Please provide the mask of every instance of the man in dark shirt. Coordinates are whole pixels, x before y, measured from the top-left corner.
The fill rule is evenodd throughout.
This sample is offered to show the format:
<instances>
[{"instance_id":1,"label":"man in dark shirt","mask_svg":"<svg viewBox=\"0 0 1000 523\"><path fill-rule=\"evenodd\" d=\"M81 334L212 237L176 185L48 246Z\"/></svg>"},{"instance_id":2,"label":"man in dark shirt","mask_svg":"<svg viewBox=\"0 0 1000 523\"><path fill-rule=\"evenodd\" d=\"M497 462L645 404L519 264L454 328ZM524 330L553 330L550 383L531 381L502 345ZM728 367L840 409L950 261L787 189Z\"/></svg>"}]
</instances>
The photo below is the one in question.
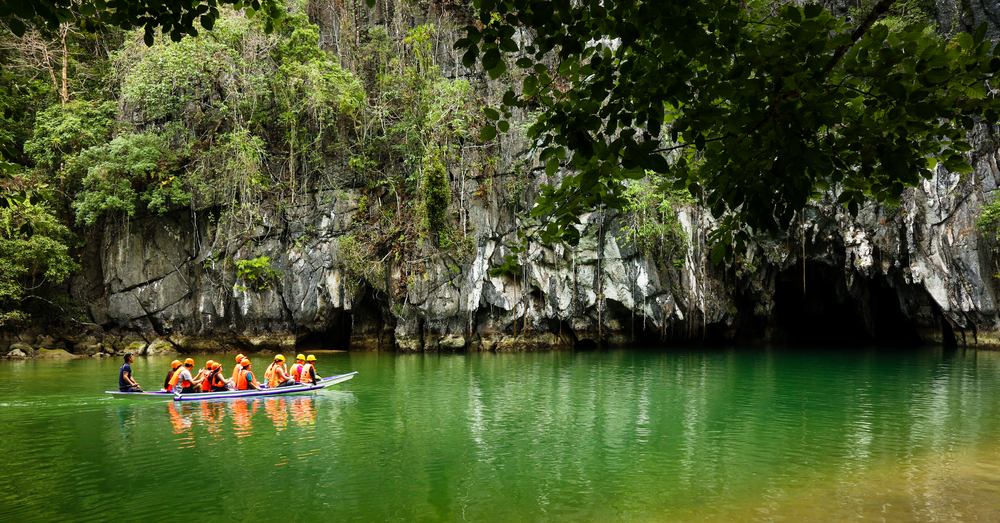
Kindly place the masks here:
<instances>
[{"instance_id":1,"label":"man in dark shirt","mask_svg":"<svg viewBox=\"0 0 1000 523\"><path fill-rule=\"evenodd\" d=\"M130 364L133 360L133 355L127 352L124 356L125 363L121 366L119 374L119 387L121 392L142 392L141 388L131 375L132 371Z\"/></svg>"}]
</instances>

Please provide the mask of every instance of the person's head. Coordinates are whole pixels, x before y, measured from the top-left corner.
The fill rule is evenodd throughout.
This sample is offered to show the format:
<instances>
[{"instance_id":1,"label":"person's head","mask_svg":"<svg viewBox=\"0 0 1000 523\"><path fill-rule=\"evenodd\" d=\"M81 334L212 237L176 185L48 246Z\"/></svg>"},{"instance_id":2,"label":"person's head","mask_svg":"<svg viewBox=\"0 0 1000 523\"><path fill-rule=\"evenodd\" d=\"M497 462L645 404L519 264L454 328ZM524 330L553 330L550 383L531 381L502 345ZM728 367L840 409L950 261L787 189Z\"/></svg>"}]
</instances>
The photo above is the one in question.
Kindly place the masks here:
<instances>
[{"instance_id":1,"label":"person's head","mask_svg":"<svg viewBox=\"0 0 1000 523\"><path fill-rule=\"evenodd\" d=\"M245 358L241 360L241 366L246 369L249 369L251 362L249 359Z\"/></svg>"},{"instance_id":2,"label":"person's head","mask_svg":"<svg viewBox=\"0 0 1000 523\"><path fill-rule=\"evenodd\" d=\"M306 359L306 361L312 363L316 361L316 357L313 355L309 355Z\"/></svg>"},{"instance_id":3,"label":"person's head","mask_svg":"<svg viewBox=\"0 0 1000 523\"><path fill-rule=\"evenodd\" d=\"M297 362L304 362L305 360L305 356L301 354L298 354L296 357Z\"/></svg>"},{"instance_id":4,"label":"person's head","mask_svg":"<svg viewBox=\"0 0 1000 523\"><path fill-rule=\"evenodd\" d=\"M129 352L130 353L125 353L123 357L125 363L131 363L133 360L133 354Z\"/></svg>"},{"instance_id":5,"label":"person's head","mask_svg":"<svg viewBox=\"0 0 1000 523\"><path fill-rule=\"evenodd\" d=\"M216 363L212 360L208 360L205 367L207 370L211 370L213 368L213 364Z\"/></svg>"},{"instance_id":6,"label":"person's head","mask_svg":"<svg viewBox=\"0 0 1000 523\"><path fill-rule=\"evenodd\" d=\"M191 358L187 358L184 362L184 366L189 368L193 368L195 364L194 360Z\"/></svg>"},{"instance_id":7,"label":"person's head","mask_svg":"<svg viewBox=\"0 0 1000 523\"><path fill-rule=\"evenodd\" d=\"M212 365L212 370L219 370L221 367L221 363L217 362L214 362Z\"/></svg>"},{"instance_id":8,"label":"person's head","mask_svg":"<svg viewBox=\"0 0 1000 523\"><path fill-rule=\"evenodd\" d=\"M277 362L283 362L285 361L285 357L283 355L279 354L275 356L274 361Z\"/></svg>"},{"instance_id":9,"label":"person's head","mask_svg":"<svg viewBox=\"0 0 1000 523\"><path fill-rule=\"evenodd\" d=\"M246 357L242 354L238 354L235 359L236 363L240 363Z\"/></svg>"},{"instance_id":10,"label":"person's head","mask_svg":"<svg viewBox=\"0 0 1000 523\"><path fill-rule=\"evenodd\" d=\"M172 365L172 369L177 369L181 364L182 363L178 360L174 360L171 364Z\"/></svg>"}]
</instances>

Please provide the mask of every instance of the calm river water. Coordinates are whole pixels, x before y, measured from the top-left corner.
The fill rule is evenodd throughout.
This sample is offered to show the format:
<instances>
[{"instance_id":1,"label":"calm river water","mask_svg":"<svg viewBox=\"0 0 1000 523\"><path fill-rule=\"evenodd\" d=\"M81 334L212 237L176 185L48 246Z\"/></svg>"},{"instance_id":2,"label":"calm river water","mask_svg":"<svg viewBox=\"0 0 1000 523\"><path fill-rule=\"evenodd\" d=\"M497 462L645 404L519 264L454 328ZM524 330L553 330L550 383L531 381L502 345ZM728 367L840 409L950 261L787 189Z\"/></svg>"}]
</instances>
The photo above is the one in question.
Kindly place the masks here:
<instances>
[{"instance_id":1,"label":"calm river water","mask_svg":"<svg viewBox=\"0 0 1000 523\"><path fill-rule=\"evenodd\" d=\"M962 521L1000 521L1000 352L919 350L718 349L499 354L417 355L342 353L321 355L318 370L324 376L357 370L359 374L338 389L305 396L176 404L168 401L116 399L102 393L116 388L120 360L0 361L0 521L304 521L409 522ZM172 358L142 358L133 363L137 380L146 387L161 382ZM196 362L215 356L231 367L232 355L203 355Z\"/></svg>"}]
</instances>

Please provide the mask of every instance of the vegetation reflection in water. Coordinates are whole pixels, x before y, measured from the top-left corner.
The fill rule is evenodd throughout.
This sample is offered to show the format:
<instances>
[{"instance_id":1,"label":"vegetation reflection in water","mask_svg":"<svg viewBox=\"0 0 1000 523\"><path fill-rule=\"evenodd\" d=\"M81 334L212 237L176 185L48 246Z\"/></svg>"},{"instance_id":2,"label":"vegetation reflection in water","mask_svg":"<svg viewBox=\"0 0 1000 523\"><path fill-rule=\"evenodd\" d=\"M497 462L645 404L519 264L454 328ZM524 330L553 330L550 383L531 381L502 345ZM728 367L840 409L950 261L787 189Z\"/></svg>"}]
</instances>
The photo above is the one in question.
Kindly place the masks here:
<instances>
[{"instance_id":1,"label":"vegetation reflection in water","mask_svg":"<svg viewBox=\"0 0 1000 523\"><path fill-rule=\"evenodd\" d=\"M225 520L292 521L650 521L998 521L1000 511L1000 353L919 349L907 351L743 350L437 355L335 354L321 358L322 375L358 370L358 376L338 390L303 396L184 403L111 399L101 392L113 386L118 362L103 360L0 362L0 420L7 428L0 460L0 521L104 521L118 517L123 506L136 520L172 519L180 502L213 507ZM148 358L133 364L138 381L146 386L160 382L170 359Z\"/></svg>"}]
</instances>

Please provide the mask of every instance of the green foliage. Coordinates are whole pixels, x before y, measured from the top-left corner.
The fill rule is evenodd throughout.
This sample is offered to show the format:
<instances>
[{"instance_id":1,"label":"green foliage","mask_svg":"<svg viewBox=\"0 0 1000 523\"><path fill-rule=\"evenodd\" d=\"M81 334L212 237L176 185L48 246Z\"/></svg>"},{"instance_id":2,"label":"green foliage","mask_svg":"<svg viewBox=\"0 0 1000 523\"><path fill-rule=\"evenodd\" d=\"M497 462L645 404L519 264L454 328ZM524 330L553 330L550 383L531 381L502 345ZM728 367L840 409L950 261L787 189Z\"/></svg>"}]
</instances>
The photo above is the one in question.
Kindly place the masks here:
<instances>
[{"instance_id":1,"label":"green foliage","mask_svg":"<svg viewBox=\"0 0 1000 523\"><path fill-rule=\"evenodd\" d=\"M367 71L370 75L369 98L360 119L361 129L374 129L375 133L362 132L359 137L361 150L356 152L354 163L359 169L366 169L373 174L385 173L372 182L393 184L397 193L413 193L417 188L426 150L432 146L441 147L446 162L456 141L470 139L475 135L477 104L468 81L443 78L433 60L432 45L437 29L432 25L422 25L412 29L399 48L395 49L384 28L378 25L369 29L369 43L357 52L372 59Z\"/></svg>"},{"instance_id":2,"label":"green foliage","mask_svg":"<svg viewBox=\"0 0 1000 523\"><path fill-rule=\"evenodd\" d=\"M171 121L185 122L188 129L214 124L227 116L227 112L240 108L217 95L223 83L246 82L252 84L261 81L252 74L245 77L237 74L242 61L237 50L225 44L237 33L236 40L251 31L250 22L234 16L224 19L217 29L230 38L188 38L176 43L161 38L151 47L133 39L114 55L115 67L119 72L121 99L133 116L134 121L146 125Z\"/></svg>"},{"instance_id":3,"label":"green foliage","mask_svg":"<svg viewBox=\"0 0 1000 523\"><path fill-rule=\"evenodd\" d=\"M435 149L429 152L426 158L423 173L422 193L424 211L427 229L432 232L439 233L444 230L447 217L451 194L447 171L441 161L440 151Z\"/></svg>"},{"instance_id":4,"label":"green foliage","mask_svg":"<svg viewBox=\"0 0 1000 523\"><path fill-rule=\"evenodd\" d=\"M919 23L927 25L928 21L933 21L937 12L937 7L934 0L896 0L882 19L877 23L885 25L892 30L900 30L913 23ZM858 21L863 20L877 4L877 0L860 0L849 9L852 19Z\"/></svg>"},{"instance_id":5,"label":"green foliage","mask_svg":"<svg viewBox=\"0 0 1000 523\"><path fill-rule=\"evenodd\" d=\"M82 177L83 190L72 205L77 214L77 222L93 226L102 214L109 212L120 212L130 217L136 214L143 202L150 212L162 213L177 205L187 205L191 196L183 187L180 180L173 176L175 157L161 137L150 134L123 134L106 144L87 149L74 158L65 170L72 176Z\"/></svg>"},{"instance_id":6,"label":"green foliage","mask_svg":"<svg viewBox=\"0 0 1000 523\"><path fill-rule=\"evenodd\" d=\"M139 27L144 28L144 42L153 46L154 30L159 28L163 34L169 34L174 41L180 41L183 35L198 36L200 27L211 31L220 14L219 5L230 5L237 9L247 8L249 12L263 11L266 19L266 31L270 33L274 21L281 18L282 10L277 0L210 0L203 2L198 0L99 0L19 0L21 1L0 3L0 17L6 21L12 32L19 36L24 35L26 24L33 24L37 18L51 29L55 29L60 23L76 19L81 25L98 26L106 24L128 29Z\"/></svg>"},{"instance_id":7,"label":"green foliage","mask_svg":"<svg viewBox=\"0 0 1000 523\"><path fill-rule=\"evenodd\" d=\"M986 26L948 41L925 36L925 22L891 32L887 26L863 23L855 30L816 4L764 10L760 2L736 3L723 0L686 0L669 3L575 3L568 0L485 0L479 4L479 26L469 26L455 47L466 50L462 61L467 67L479 61L494 79L508 71L508 55L524 80L504 94L501 111L486 111L497 127L484 128L483 138L504 130L515 108L541 107L542 113L529 131L550 176L563 164L577 173L562 179L559 187L545 187L531 214L550 217L555 227L545 230L544 239L576 242L574 225L584 211L604 205L620 209L627 203L622 194L627 180L642 178L648 170L671 177L703 202L721 222L712 259L728 258L758 231L774 231L788 224L795 212L823 191L835 188L840 202L853 214L867 198L893 203L905 188L928 176L938 161L951 171L967 172L965 132L980 117L995 123L1000 111L1000 99L986 96L1000 66L1000 48L985 40ZM526 29L533 39L514 39Z\"/></svg>"},{"instance_id":8,"label":"green foliage","mask_svg":"<svg viewBox=\"0 0 1000 523\"><path fill-rule=\"evenodd\" d=\"M308 18L303 14L289 16L281 26L281 39L271 54L277 65L277 73L270 83L278 113L278 121L284 129L284 139L288 146L290 170L294 176L304 162L320 160L324 142L336 128L337 122L341 116L354 120L364 101L364 92L360 82L349 72L343 69L331 55L319 49L319 27L308 23Z\"/></svg>"},{"instance_id":9,"label":"green foliage","mask_svg":"<svg viewBox=\"0 0 1000 523\"><path fill-rule=\"evenodd\" d=\"M995 242L1000 240L1000 199L995 199L982 207L980 214L977 220L977 226L980 232L990 238Z\"/></svg>"},{"instance_id":10,"label":"green foliage","mask_svg":"<svg viewBox=\"0 0 1000 523\"><path fill-rule=\"evenodd\" d=\"M14 162L27 163L18 150L19 146L32 137L35 113L50 105L52 85L39 79L16 73L6 66L0 72L0 108L4 108L0 113L0 157L3 163L10 164ZM2 60L10 58L0 58Z\"/></svg>"},{"instance_id":11,"label":"green foliage","mask_svg":"<svg viewBox=\"0 0 1000 523\"><path fill-rule=\"evenodd\" d=\"M627 239L633 242L642 253L653 258L661 268L674 267L683 267L685 251L688 246L688 236L679 222L675 208L680 205L694 203L689 195L670 190L658 191L657 187L666 184L660 177L651 172L648 178L628 184L623 192L626 203L623 209L623 231Z\"/></svg>"},{"instance_id":12,"label":"green foliage","mask_svg":"<svg viewBox=\"0 0 1000 523\"><path fill-rule=\"evenodd\" d=\"M369 238L361 237L355 233L339 237L337 244L346 272L345 287L356 292L360 286L362 281L377 282L380 276L381 264L374 263L372 250L374 246Z\"/></svg>"},{"instance_id":13,"label":"green foliage","mask_svg":"<svg viewBox=\"0 0 1000 523\"><path fill-rule=\"evenodd\" d=\"M235 261L238 278L246 284L237 287L241 292L249 288L259 291L265 290L270 288L274 280L281 277L282 273L273 269L269 256L261 256L253 259L239 260Z\"/></svg>"},{"instance_id":14,"label":"green foliage","mask_svg":"<svg viewBox=\"0 0 1000 523\"><path fill-rule=\"evenodd\" d=\"M113 102L92 102L84 100L77 100L64 105L54 105L41 112L37 117L32 138L24 143L24 150L35 162L38 167L49 173L54 173L59 170L64 162L84 149L102 144L109 140L114 129L116 107Z\"/></svg>"},{"instance_id":15,"label":"green foliage","mask_svg":"<svg viewBox=\"0 0 1000 523\"><path fill-rule=\"evenodd\" d=\"M28 319L27 300L34 298L47 302L46 298L37 294L64 281L78 267L68 253L68 244L71 238L70 232L48 208L48 198L43 196L44 186L29 188L18 197L5 198L5 205L0 205L0 327L9 326Z\"/></svg>"},{"instance_id":16,"label":"green foliage","mask_svg":"<svg viewBox=\"0 0 1000 523\"><path fill-rule=\"evenodd\" d=\"M323 155L343 122L351 122L365 98L360 83L318 46L319 31L304 14L291 13L278 24L274 34L266 35L259 20L251 19L238 12L224 11L219 17L210 38L188 38L176 43L158 38L150 48L134 39L114 55L123 106L136 126L147 134L158 133L178 156L162 168L182 168L158 177L170 191L155 199L159 209L174 202L181 203L189 192L197 209L221 205L227 238L234 238L252 227L260 218L264 201L301 186L301 179L329 159ZM128 180L104 176L102 193L127 192ZM285 151L289 169L281 176L266 167L278 151ZM102 200L128 211L134 198ZM88 202L78 205L85 210L95 207Z\"/></svg>"}]
</instances>

